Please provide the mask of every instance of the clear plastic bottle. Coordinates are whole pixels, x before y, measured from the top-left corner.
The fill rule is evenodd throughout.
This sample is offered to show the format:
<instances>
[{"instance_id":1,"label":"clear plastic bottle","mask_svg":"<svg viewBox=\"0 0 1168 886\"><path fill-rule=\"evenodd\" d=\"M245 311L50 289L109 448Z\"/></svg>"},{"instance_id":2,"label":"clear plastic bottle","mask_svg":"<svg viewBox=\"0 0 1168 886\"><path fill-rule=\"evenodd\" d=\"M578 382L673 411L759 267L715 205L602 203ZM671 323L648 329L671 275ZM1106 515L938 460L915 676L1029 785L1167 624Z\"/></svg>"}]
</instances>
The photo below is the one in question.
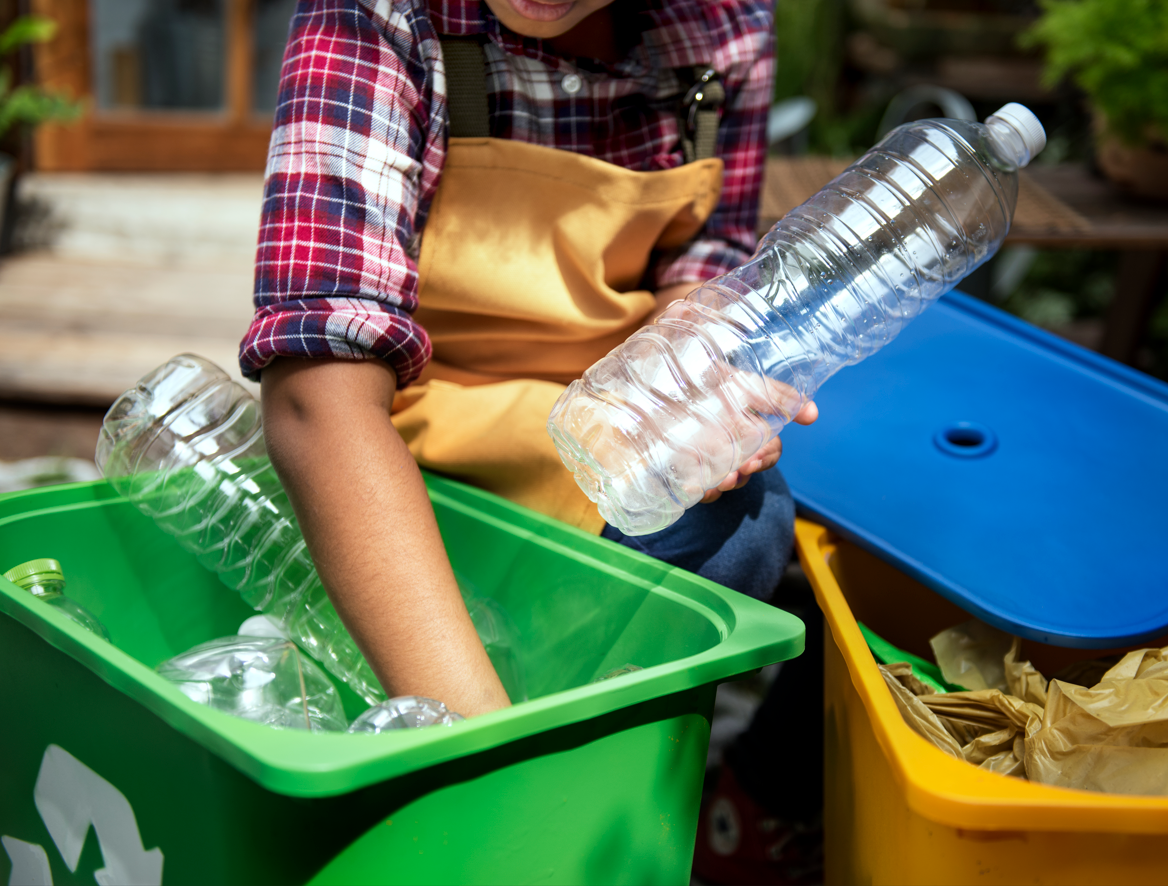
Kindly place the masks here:
<instances>
[{"instance_id":1,"label":"clear plastic bottle","mask_svg":"<svg viewBox=\"0 0 1168 886\"><path fill-rule=\"evenodd\" d=\"M114 403L104 420L95 460L107 480L232 588L238 591L245 602L272 618L285 633L340 680L347 683L372 706L386 700L386 694L338 616L319 579L286 494L265 452L258 401L214 364L194 355L179 355L143 378Z\"/></svg>"},{"instance_id":2,"label":"clear plastic bottle","mask_svg":"<svg viewBox=\"0 0 1168 886\"><path fill-rule=\"evenodd\" d=\"M4 573L5 578L53 608L83 628L109 642L110 638L106 628L88 609L64 594L65 582L61 564L53 558L43 558L29 561L16 566Z\"/></svg>"},{"instance_id":3,"label":"clear plastic bottle","mask_svg":"<svg viewBox=\"0 0 1168 886\"><path fill-rule=\"evenodd\" d=\"M229 714L273 727L320 732L343 732L349 727L337 691L322 669L289 640L277 637L229 636L202 643L160 664L157 669L159 674L174 684L192 700Z\"/></svg>"},{"instance_id":4,"label":"clear plastic bottle","mask_svg":"<svg viewBox=\"0 0 1168 886\"><path fill-rule=\"evenodd\" d=\"M419 696L404 696L390 699L363 712L347 730L354 734L379 734L383 732L434 726L450 726L465 719L462 715L451 711L441 701Z\"/></svg>"},{"instance_id":5,"label":"clear plastic bottle","mask_svg":"<svg viewBox=\"0 0 1168 886\"><path fill-rule=\"evenodd\" d=\"M219 577L340 680L347 683L372 706L387 700L386 694L338 616L321 583L286 494L268 458L262 434L259 403L219 367L200 357L188 354L175 357L139 381L113 404L104 420L95 460L106 479ZM469 596L467 603L472 621L513 702L527 700L518 634L503 608L490 598Z\"/></svg>"},{"instance_id":6,"label":"clear plastic bottle","mask_svg":"<svg viewBox=\"0 0 1168 886\"><path fill-rule=\"evenodd\" d=\"M832 374L871 355L894 338L911 319L994 253L1008 232L1017 198L1017 172L1046 144L1043 129L1029 109L1011 102L982 124L952 120L922 120L897 128L808 201L788 214L764 237L753 257L736 271L702 285L589 369L563 393L547 425L562 459L606 521L632 536L663 530L780 432Z\"/></svg>"}]
</instances>

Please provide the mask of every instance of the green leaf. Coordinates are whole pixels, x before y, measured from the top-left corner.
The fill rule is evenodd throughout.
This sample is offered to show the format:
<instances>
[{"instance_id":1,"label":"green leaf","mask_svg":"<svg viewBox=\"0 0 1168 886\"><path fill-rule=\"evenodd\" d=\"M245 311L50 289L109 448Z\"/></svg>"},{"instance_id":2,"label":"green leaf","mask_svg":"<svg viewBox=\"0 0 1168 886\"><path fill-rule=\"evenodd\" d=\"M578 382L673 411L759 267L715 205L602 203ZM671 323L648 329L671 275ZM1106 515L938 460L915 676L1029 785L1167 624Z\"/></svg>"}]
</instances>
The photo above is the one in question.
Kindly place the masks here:
<instances>
[{"instance_id":1,"label":"green leaf","mask_svg":"<svg viewBox=\"0 0 1168 886\"><path fill-rule=\"evenodd\" d=\"M21 124L31 126L50 121L64 122L74 119L80 115L82 108L81 104L73 101L62 93L48 92L34 86L20 86L13 90L4 100L0 101L0 138L13 126Z\"/></svg>"},{"instance_id":2,"label":"green leaf","mask_svg":"<svg viewBox=\"0 0 1168 886\"><path fill-rule=\"evenodd\" d=\"M1087 93L1096 107L1106 116L1109 130L1130 144L1144 143L1152 130L1168 135L1168 3L1163 0L1040 0L1044 13L1037 23L1020 37L1021 45L1046 47L1045 83L1052 87L1069 76Z\"/></svg>"},{"instance_id":3,"label":"green leaf","mask_svg":"<svg viewBox=\"0 0 1168 886\"><path fill-rule=\"evenodd\" d=\"M14 20L0 35L0 56L6 55L23 45L39 42L45 42L53 38L57 30L57 23L47 18L33 16L21 16Z\"/></svg>"}]
</instances>

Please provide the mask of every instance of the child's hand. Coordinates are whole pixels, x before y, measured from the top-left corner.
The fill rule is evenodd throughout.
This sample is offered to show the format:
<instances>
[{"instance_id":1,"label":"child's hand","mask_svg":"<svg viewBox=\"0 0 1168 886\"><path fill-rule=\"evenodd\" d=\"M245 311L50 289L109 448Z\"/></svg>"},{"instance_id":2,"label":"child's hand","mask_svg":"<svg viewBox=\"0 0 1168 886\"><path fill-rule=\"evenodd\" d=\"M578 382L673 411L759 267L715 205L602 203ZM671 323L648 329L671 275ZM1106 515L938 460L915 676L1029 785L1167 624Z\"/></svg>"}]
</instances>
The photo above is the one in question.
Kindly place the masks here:
<instances>
[{"instance_id":1,"label":"child's hand","mask_svg":"<svg viewBox=\"0 0 1168 886\"><path fill-rule=\"evenodd\" d=\"M708 503L715 501L725 492L743 487L754 473L770 469L777 463L781 455L782 447L781 437L776 436L757 451L754 456L737 470L732 472L716 487L707 491L701 502ZM800 425L809 425L818 419L818 408L814 402L810 400L792 420Z\"/></svg>"}]
</instances>

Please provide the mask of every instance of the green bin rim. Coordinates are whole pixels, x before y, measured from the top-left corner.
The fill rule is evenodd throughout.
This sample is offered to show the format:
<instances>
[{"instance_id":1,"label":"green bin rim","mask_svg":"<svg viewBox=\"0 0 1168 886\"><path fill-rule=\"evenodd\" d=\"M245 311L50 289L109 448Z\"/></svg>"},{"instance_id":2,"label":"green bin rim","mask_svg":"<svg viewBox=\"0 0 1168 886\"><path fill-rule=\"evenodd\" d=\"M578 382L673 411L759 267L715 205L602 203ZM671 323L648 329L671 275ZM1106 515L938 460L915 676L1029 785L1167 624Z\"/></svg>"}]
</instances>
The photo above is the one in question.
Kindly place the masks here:
<instances>
[{"instance_id":1,"label":"green bin rim","mask_svg":"<svg viewBox=\"0 0 1168 886\"><path fill-rule=\"evenodd\" d=\"M285 795L309 797L339 795L452 759L706 684L717 683L802 654L805 628L797 617L690 573L462 483L424 472L432 501L559 550L564 556L590 562L600 570L654 583L651 593L663 595L709 619L722 639L707 651L610 680L559 692L445 727L371 735L328 734L278 730L215 711L193 702L146 665L45 606L25 591L0 576L0 610L37 634L50 645L84 665L110 685L139 702L173 728L220 757L268 790ZM0 533L6 524L37 515L107 506L124 499L102 480L42 488L0 495Z\"/></svg>"}]
</instances>

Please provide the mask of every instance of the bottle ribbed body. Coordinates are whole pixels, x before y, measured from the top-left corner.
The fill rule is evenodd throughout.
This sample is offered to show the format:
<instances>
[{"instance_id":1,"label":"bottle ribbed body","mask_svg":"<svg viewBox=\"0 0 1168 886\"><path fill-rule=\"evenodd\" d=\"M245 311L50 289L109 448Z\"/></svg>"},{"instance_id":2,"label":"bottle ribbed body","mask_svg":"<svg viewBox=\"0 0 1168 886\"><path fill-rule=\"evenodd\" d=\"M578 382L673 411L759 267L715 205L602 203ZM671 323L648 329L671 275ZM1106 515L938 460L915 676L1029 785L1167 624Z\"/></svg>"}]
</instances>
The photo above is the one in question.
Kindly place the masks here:
<instances>
[{"instance_id":1,"label":"bottle ribbed body","mask_svg":"<svg viewBox=\"0 0 1168 886\"><path fill-rule=\"evenodd\" d=\"M258 402L217 367L194 355L181 355L161 367L119 398L105 418L95 461L115 488L157 523L254 608L275 619L299 646L372 705L387 699L374 674L340 620L319 579L286 494L265 452Z\"/></svg>"},{"instance_id":2,"label":"bottle ribbed body","mask_svg":"<svg viewBox=\"0 0 1168 886\"><path fill-rule=\"evenodd\" d=\"M781 431L832 374L871 355L892 340L910 320L995 252L1007 233L1017 196L1017 168L1029 160L1015 131L992 117L987 125L957 121L923 121L902 126L771 229L752 258L734 272L712 280L666 310L655 323L638 331L569 386L552 411L548 427L564 462L608 522L631 536L663 530Z\"/></svg>"}]
</instances>

